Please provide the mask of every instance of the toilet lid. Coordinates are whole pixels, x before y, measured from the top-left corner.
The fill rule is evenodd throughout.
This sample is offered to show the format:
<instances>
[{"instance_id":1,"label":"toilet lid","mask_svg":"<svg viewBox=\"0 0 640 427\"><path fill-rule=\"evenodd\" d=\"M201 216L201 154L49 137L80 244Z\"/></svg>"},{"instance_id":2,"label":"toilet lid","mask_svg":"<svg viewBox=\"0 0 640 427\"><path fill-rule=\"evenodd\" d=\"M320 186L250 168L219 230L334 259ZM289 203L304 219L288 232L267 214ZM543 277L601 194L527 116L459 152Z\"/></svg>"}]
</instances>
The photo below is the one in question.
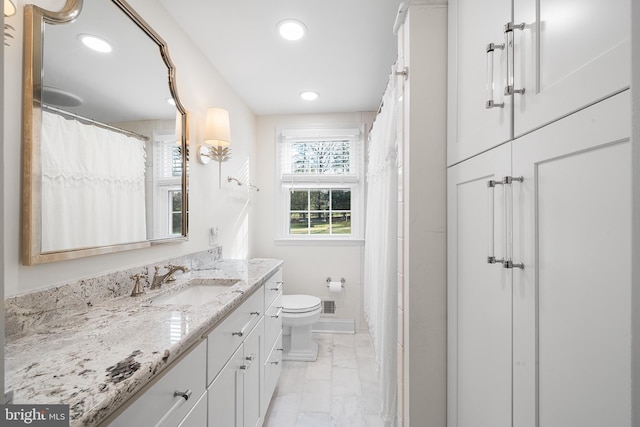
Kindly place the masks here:
<instances>
[{"instance_id":1,"label":"toilet lid","mask_svg":"<svg viewBox=\"0 0 640 427\"><path fill-rule=\"evenodd\" d=\"M314 296L306 295L282 295L282 301L283 311L288 312L303 312L310 311L318 307L321 303L320 298Z\"/></svg>"}]
</instances>

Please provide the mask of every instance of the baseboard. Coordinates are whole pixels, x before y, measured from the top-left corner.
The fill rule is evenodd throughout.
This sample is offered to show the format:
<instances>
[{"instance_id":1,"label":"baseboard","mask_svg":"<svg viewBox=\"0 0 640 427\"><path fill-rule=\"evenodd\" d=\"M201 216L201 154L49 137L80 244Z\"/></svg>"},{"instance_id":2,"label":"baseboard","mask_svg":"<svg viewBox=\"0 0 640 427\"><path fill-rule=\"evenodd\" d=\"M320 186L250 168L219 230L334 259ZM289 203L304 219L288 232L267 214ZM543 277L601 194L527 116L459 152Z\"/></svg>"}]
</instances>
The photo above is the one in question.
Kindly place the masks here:
<instances>
[{"instance_id":1,"label":"baseboard","mask_svg":"<svg viewBox=\"0 0 640 427\"><path fill-rule=\"evenodd\" d=\"M324 333L354 334L355 334L355 321L352 319L340 319L320 318L314 325L313 332Z\"/></svg>"}]
</instances>

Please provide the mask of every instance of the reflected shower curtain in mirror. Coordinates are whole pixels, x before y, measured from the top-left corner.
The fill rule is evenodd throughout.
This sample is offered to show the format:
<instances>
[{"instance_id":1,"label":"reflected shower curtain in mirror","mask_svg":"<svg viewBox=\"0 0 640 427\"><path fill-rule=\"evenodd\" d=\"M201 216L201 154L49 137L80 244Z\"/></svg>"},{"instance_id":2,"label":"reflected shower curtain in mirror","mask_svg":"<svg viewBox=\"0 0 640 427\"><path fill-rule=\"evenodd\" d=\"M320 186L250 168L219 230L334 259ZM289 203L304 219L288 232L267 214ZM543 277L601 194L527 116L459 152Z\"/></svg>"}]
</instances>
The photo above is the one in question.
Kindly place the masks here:
<instances>
[{"instance_id":1,"label":"reflected shower curtain in mirror","mask_svg":"<svg viewBox=\"0 0 640 427\"><path fill-rule=\"evenodd\" d=\"M379 372L382 407L381 414L386 426L395 426L397 387L397 320L398 316L397 283L397 222L398 200L397 153L397 116L398 106L394 75L392 74L383 98L383 106L375 120L370 136L368 156L367 185L367 197L364 268L364 308L372 339Z\"/></svg>"},{"instance_id":2,"label":"reflected shower curtain in mirror","mask_svg":"<svg viewBox=\"0 0 640 427\"><path fill-rule=\"evenodd\" d=\"M146 241L145 208L145 144L142 140L113 131L66 118L43 110L42 115L42 233L42 252Z\"/></svg>"}]
</instances>

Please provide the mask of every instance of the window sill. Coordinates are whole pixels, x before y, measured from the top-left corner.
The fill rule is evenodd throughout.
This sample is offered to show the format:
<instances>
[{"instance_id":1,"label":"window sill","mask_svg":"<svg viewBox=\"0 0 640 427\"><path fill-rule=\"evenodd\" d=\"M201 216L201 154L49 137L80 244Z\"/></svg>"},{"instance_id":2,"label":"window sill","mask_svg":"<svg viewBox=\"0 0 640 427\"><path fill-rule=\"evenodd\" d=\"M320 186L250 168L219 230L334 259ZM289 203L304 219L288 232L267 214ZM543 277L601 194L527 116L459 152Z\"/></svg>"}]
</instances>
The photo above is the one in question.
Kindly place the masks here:
<instances>
[{"instance_id":1,"label":"window sill","mask_svg":"<svg viewBox=\"0 0 640 427\"><path fill-rule=\"evenodd\" d=\"M346 238L331 238L305 237L303 238L279 238L275 239L275 244L278 246L351 246L364 246L365 241L364 239Z\"/></svg>"}]
</instances>

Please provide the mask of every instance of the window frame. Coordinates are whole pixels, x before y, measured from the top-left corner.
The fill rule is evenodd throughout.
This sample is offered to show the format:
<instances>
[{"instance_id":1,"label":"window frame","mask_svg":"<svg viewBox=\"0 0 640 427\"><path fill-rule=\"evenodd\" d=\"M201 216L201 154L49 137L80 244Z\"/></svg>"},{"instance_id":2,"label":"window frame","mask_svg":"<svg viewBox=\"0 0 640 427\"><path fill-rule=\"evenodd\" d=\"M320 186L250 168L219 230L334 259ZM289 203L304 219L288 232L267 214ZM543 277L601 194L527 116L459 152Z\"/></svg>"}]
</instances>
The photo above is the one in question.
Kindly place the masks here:
<instances>
[{"instance_id":1,"label":"window frame","mask_svg":"<svg viewBox=\"0 0 640 427\"><path fill-rule=\"evenodd\" d=\"M276 223L276 244L292 244L308 242L319 243L325 242L331 244L363 244L364 240L364 148L364 126L360 124L351 125L318 126L276 128L276 148L275 153L276 171L275 175L276 185L275 219ZM291 216L290 199L292 190L349 190L351 194L351 234L334 234L290 233L290 220ZM345 174L296 175L283 172L283 159L285 144L299 142L322 139L322 135L327 135L325 138L348 139L350 143L350 174ZM288 133L296 135L285 140L283 134Z\"/></svg>"},{"instance_id":2,"label":"window frame","mask_svg":"<svg viewBox=\"0 0 640 427\"><path fill-rule=\"evenodd\" d=\"M155 235L167 235L170 237L180 236L181 234L173 232L172 228L173 224L172 193L182 192L181 173L176 175L176 149L175 132L166 130L168 131L155 131L153 135L153 143L151 146L151 155L153 159L152 198L153 213L151 218L148 218L148 227L152 227L152 233ZM167 159L161 160L160 156L167 156L171 153L169 162ZM167 172L171 169L171 176L162 173ZM185 209L184 214L188 215L187 209Z\"/></svg>"}]
</instances>

